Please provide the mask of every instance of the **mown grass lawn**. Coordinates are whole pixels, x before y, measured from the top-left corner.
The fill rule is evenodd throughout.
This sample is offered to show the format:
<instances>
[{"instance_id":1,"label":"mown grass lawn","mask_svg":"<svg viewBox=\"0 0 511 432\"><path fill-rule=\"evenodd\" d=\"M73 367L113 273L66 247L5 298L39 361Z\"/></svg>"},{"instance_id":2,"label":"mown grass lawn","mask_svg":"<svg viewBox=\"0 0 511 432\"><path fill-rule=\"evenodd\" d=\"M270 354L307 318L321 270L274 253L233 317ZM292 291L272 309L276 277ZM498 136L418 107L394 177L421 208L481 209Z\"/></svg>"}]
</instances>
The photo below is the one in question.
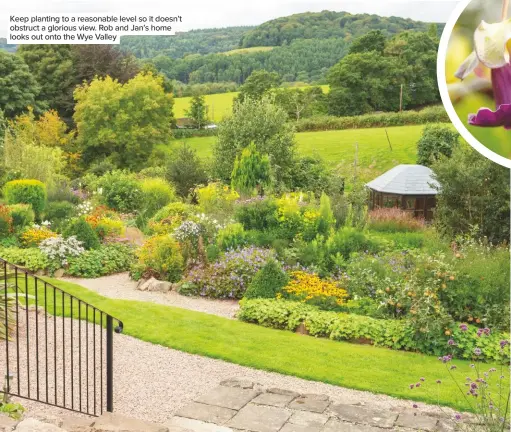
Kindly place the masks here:
<instances>
[{"instance_id":1,"label":"mown grass lawn","mask_svg":"<svg viewBox=\"0 0 511 432\"><path fill-rule=\"evenodd\" d=\"M69 293L124 321L124 333L142 340L186 352L223 360L241 365L346 387L431 403L439 403L463 410L469 409L455 384L450 381L445 367L435 357L368 346L333 341L295 334L291 332L275 330L203 313L145 302L108 299L76 284L49 279L52 283ZM454 361L459 366L455 373L461 383L473 371L465 361ZM420 377L427 379L420 389L409 390L409 384L418 382ZM436 378L443 381L438 399ZM62 314L61 302L58 297L56 315ZM423 386L431 386L431 395L424 390Z\"/></svg>"},{"instance_id":2,"label":"mown grass lawn","mask_svg":"<svg viewBox=\"0 0 511 432\"><path fill-rule=\"evenodd\" d=\"M359 174L363 180L370 180L396 165L406 163L416 163L416 145L422 133L424 125L387 127L390 145L384 128L353 129L347 130L296 133L297 149L301 155L310 155L317 154L322 157L327 164L332 167L339 166L345 168L355 162L356 146L358 142L358 160ZM169 145L158 148L170 151L181 143L186 142L191 148L195 149L202 158L211 157L213 147L218 137L197 137L174 141Z\"/></svg>"}]
</instances>

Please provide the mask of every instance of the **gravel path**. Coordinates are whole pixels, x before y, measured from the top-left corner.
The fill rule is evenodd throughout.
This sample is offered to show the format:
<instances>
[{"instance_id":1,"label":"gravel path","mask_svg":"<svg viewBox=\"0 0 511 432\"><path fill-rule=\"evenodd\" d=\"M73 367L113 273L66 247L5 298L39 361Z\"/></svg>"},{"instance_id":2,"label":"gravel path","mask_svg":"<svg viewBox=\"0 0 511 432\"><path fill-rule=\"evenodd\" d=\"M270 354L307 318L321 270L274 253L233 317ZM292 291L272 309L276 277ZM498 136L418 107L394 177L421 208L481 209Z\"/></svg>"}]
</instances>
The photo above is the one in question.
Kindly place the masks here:
<instances>
[{"instance_id":1,"label":"gravel path","mask_svg":"<svg viewBox=\"0 0 511 432\"><path fill-rule=\"evenodd\" d=\"M146 342L124 335L114 334L114 408L116 412L150 421L162 423L170 419L179 408L212 389L225 379L234 378L251 380L267 387L278 387L302 393L326 394L335 401L347 404L361 404L376 408L397 411L411 411L411 402L366 392L353 390L275 373L261 371L209 358L189 354ZM53 328L57 329L57 369L60 378L65 363L68 401L70 381L70 329L74 328L74 344L73 351L77 353L77 320L65 319L59 318L49 319L47 323L50 343L53 336ZM31 416L40 417L69 415L68 411L25 400L20 400ZM31 347L35 346L35 312L29 312L29 338ZM27 333L20 321L20 346L25 346ZM14 352L15 340L10 345L11 370L16 367ZM20 371L26 370L26 350L22 351L20 359ZM31 389L35 391L34 363L31 359ZM67 355L63 363L61 336L67 341L64 345ZM421 409L437 413L437 408L420 405ZM5 360L3 354L0 358L0 370L4 370ZM62 396L61 379L58 378L58 394ZM50 381L52 376L52 355L50 355ZM75 372L75 402L78 396ZM39 333L39 345L44 346L43 340ZM50 403L54 387L50 384ZM74 367L75 371L79 367L75 356ZM95 325L89 324L89 334ZM39 391L44 394L46 389L42 386ZM83 399L86 400L84 390L82 388ZM83 332L85 324L82 322L81 327ZM53 353L51 343L49 352ZM82 345L82 352L86 349Z\"/></svg>"},{"instance_id":2,"label":"gravel path","mask_svg":"<svg viewBox=\"0 0 511 432\"><path fill-rule=\"evenodd\" d=\"M75 283L94 291L106 297L129 300L137 300L178 307L182 308L216 315L233 319L239 308L237 300L219 300L197 297L191 297L183 296L173 291L169 293L164 293L140 291L136 289L137 283L130 278L128 273L117 274L93 279L86 279L65 277L60 280Z\"/></svg>"}]
</instances>

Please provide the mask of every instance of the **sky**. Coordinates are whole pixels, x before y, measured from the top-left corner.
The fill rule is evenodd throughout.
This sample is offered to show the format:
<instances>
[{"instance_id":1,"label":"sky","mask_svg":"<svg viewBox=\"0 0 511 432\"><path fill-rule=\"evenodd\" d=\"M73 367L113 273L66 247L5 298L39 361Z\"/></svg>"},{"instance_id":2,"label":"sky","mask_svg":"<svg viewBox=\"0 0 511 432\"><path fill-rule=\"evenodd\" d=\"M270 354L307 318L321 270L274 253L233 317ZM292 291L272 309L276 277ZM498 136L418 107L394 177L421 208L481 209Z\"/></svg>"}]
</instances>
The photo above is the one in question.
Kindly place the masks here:
<instances>
[{"instance_id":1,"label":"sky","mask_svg":"<svg viewBox=\"0 0 511 432\"><path fill-rule=\"evenodd\" d=\"M372 13L384 16L397 16L431 22L446 22L459 0L350 0L259 0L255 1L231 0L186 0L181 2L165 0L30 0L5 1L1 0L0 5L0 37L6 37L7 16L14 13L106 13L143 14L182 15L183 21L178 30L249 25L257 25L272 19L297 13L308 12L318 12L323 10L346 11L353 13Z\"/></svg>"}]
</instances>

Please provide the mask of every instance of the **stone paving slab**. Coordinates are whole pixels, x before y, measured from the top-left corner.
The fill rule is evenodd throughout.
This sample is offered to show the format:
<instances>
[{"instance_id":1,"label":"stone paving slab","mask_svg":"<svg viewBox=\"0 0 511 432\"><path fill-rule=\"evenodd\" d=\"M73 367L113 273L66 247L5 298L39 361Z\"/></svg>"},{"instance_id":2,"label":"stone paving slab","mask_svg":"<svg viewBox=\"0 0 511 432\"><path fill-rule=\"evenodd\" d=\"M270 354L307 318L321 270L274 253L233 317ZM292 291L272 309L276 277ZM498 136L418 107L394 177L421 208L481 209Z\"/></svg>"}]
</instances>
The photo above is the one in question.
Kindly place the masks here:
<instances>
[{"instance_id":1,"label":"stone paving slab","mask_svg":"<svg viewBox=\"0 0 511 432\"><path fill-rule=\"evenodd\" d=\"M317 427L322 427L326 424L329 419L329 416L317 413L302 411L298 411L293 413L288 422L295 425L307 426L312 428Z\"/></svg>"},{"instance_id":2,"label":"stone paving slab","mask_svg":"<svg viewBox=\"0 0 511 432\"><path fill-rule=\"evenodd\" d=\"M395 425L401 427L416 428L420 428L421 431L432 432L437 430L438 419L431 417L406 413L399 414L399 415Z\"/></svg>"},{"instance_id":3,"label":"stone paving slab","mask_svg":"<svg viewBox=\"0 0 511 432\"><path fill-rule=\"evenodd\" d=\"M260 394L260 392L255 390L243 388L220 386L210 392L196 399L195 402L210 405L217 406L234 410L239 410L245 406L249 402Z\"/></svg>"},{"instance_id":4,"label":"stone paving slab","mask_svg":"<svg viewBox=\"0 0 511 432\"><path fill-rule=\"evenodd\" d=\"M296 425L291 423L286 423L280 431L281 432L322 432L323 427L311 426Z\"/></svg>"},{"instance_id":5,"label":"stone paving slab","mask_svg":"<svg viewBox=\"0 0 511 432\"><path fill-rule=\"evenodd\" d=\"M232 420L226 426L253 432L276 432L280 430L292 414L287 409L250 404L240 410Z\"/></svg>"},{"instance_id":6,"label":"stone paving slab","mask_svg":"<svg viewBox=\"0 0 511 432\"><path fill-rule=\"evenodd\" d=\"M385 429L376 428L372 426L356 424L345 423L335 419L331 418L326 425L322 432L385 432Z\"/></svg>"},{"instance_id":7,"label":"stone paving slab","mask_svg":"<svg viewBox=\"0 0 511 432\"><path fill-rule=\"evenodd\" d=\"M176 416L171 419L171 421L165 425L168 427L175 426L180 427L188 431L199 432L233 432L233 429L223 426L219 426L214 424L188 418L180 417Z\"/></svg>"},{"instance_id":8,"label":"stone paving slab","mask_svg":"<svg viewBox=\"0 0 511 432\"><path fill-rule=\"evenodd\" d=\"M339 404L340 405L334 405L330 407L331 411L341 420L353 423L360 423L382 428L389 428L393 426L399 414L385 411L373 410L363 407Z\"/></svg>"},{"instance_id":9,"label":"stone paving slab","mask_svg":"<svg viewBox=\"0 0 511 432\"><path fill-rule=\"evenodd\" d=\"M232 409L194 402L182 408L177 412L177 416L218 424L223 424L236 415L237 411Z\"/></svg>"},{"instance_id":10,"label":"stone paving slab","mask_svg":"<svg viewBox=\"0 0 511 432\"><path fill-rule=\"evenodd\" d=\"M289 408L298 410L314 412L319 413L323 413L326 409L329 406L330 402L326 396L326 399L315 395L304 395L295 399L289 404Z\"/></svg>"},{"instance_id":11,"label":"stone paving slab","mask_svg":"<svg viewBox=\"0 0 511 432\"><path fill-rule=\"evenodd\" d=\"M267 405L277 407L286 407L294 398L294 396L278 394L266 393L262 393L254 399L253 398L252 403L263 405Z\"/></svg>"}]
</instances>

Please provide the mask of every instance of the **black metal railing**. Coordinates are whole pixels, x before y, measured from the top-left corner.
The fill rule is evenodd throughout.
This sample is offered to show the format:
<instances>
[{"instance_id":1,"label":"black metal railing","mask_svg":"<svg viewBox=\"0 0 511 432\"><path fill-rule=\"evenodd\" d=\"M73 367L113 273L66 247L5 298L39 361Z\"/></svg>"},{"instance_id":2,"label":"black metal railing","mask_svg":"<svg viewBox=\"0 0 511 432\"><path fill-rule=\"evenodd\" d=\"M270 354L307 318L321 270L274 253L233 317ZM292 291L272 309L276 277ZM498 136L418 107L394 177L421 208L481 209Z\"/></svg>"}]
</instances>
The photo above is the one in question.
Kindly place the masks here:
<instances>
[{"instance_id":1,"label":"black metal railing","mask_svg":"<svg viewBox=\"0 0 511 432\"><path fill-rule=\"evenodd\" d=\"M5 397L14 396L94 416L113 410L113 332L122 333L123 325L121 321L55 286L19 266L13 265L0 258L0 298L3 304L0 308L0 316L3 320L2 325L8 334L7 338L0 336L0 343L4 343L5 353L0 360L0 371L4 370L5 383L3 392Z\"/></svg>"}]
</instances>

